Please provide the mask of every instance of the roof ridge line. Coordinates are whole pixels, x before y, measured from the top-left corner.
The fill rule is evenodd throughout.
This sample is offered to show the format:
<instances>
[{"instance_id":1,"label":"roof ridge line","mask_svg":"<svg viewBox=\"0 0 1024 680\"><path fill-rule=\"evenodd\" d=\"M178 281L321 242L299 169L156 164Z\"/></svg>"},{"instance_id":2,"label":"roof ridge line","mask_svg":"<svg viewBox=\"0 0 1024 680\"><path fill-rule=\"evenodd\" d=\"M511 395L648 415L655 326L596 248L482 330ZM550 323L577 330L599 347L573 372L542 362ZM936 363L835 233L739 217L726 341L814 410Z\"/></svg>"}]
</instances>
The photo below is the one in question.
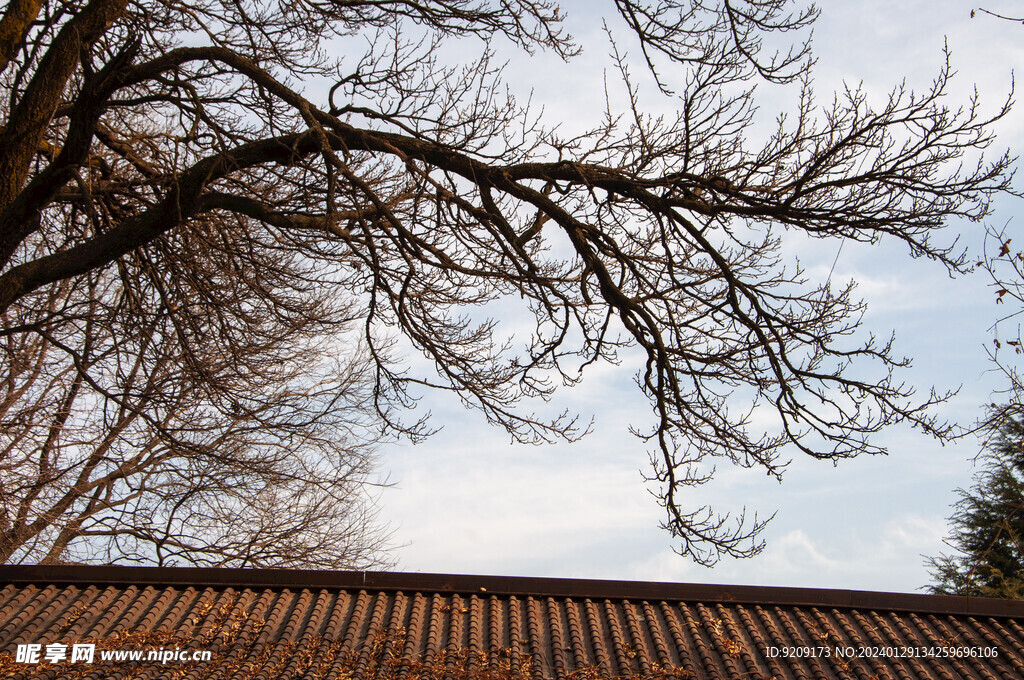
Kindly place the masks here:
<instances>
[{"instance_id":1,"label":"roof ridge line","mask_svg":"<svg viewBox=\"0 0 1024 680\"><path fill-rule=\"evenodd\" d=\"M555 597L578 599L693 601L756 605L867 609L984 616L1024 616L1024 601L958 596L815 588L558 578L399 572L193 567L162 567L119 565L2 565L0 569L0 580L6 583L63 584L312 589L354 589L510 596Z\"/></svg>"}]
</instances>

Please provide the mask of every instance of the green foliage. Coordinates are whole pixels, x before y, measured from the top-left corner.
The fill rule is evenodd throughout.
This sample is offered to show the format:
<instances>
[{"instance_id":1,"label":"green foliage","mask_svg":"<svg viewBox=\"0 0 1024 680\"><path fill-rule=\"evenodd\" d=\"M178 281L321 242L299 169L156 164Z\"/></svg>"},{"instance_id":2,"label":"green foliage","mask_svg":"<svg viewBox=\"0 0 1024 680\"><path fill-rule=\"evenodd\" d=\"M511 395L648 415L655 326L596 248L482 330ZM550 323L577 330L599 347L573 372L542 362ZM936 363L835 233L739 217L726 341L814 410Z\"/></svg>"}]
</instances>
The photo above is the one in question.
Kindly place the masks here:
<instances>
[{"instance_id":1,"label":"green foliage","mask_svg":"<svg viewBox=\"0 0 1024 680\"><path fill-rule=\"evenodd\" d=\"M928 587L932 593L992 597L1011 599L1024 599L1024 416L1012 416L994 427L994 435L985 444L979 459L982 465L970 490L959 489L960 500L954 505L955 512L951 518L951 534L946 542L960 554L928 559L936 585Z\"/></svg>"}]
</instances>

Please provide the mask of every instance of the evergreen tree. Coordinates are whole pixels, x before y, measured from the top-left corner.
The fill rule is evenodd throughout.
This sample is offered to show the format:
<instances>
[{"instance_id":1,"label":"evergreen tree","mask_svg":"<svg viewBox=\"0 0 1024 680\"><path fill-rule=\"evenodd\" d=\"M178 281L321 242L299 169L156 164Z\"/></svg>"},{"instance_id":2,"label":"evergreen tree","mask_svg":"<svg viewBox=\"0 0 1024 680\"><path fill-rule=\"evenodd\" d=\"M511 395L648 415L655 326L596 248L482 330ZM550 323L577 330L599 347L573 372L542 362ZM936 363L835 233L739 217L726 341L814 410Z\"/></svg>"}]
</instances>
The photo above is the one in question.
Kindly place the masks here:
<instances>
[{"instance_id":1,"label":"evergreen tree","mask_svg":"<svg viewBox=\"0 0 1024 680\"><path fill-rule=\"evenodd\" d=\"M935 584L929 587L933 593L1024 599L1024 417L1018 416L1006 420L996 428L994 436L986 442L980 458L983 464L970 491L959 489L960 500L954 505L955 512L950 519L952 528L947 544L956 549L959 554L929 559Z\"/></svg>"}]
</instances>

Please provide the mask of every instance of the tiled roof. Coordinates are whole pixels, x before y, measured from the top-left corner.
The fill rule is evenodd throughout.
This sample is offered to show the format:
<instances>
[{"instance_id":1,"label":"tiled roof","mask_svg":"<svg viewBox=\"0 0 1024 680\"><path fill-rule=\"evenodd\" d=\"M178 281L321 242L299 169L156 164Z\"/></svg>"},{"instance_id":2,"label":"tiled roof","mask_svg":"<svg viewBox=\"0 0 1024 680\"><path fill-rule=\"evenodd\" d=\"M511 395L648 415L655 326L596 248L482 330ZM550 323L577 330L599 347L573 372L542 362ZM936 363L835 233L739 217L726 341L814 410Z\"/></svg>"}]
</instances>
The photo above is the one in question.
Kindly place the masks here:
<instances>
[{"instance_id":1,"label":"tiled roof","mask_svg":"<svg viewBox=\"0 0 1024 680\"><path fill-rule=\"evenodd\" d=\"M322 679L363 678L489 680L624 678L761 679L1019 680L1024 677L1024 602L832 590L391 573L63 566L59 567L0 567L0 678L53 678ZM208 650L211 661L101 661L99 651L94 662L25 663L16 659L17 645L94 643L98 650Z\"/></svg>"}]
</instances>

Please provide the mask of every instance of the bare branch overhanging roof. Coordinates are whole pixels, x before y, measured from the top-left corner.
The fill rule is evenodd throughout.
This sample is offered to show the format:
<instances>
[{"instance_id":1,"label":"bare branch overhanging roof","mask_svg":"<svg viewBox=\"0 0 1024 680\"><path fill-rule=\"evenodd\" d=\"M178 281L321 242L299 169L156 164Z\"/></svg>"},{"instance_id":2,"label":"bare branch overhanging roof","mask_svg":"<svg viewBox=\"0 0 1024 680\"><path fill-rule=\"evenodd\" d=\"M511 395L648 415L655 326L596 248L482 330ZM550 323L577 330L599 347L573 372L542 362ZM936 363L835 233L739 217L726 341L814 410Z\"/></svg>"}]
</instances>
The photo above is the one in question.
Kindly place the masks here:
<instances>
[{"instance_id":1,"label":"bare branch overhanging roof","mask_svg":"<svg viewBox=\"0 0 1024 680\"><path fill-rule=\"evenodd\" d=\"M208 678L446 678L470 680L517 680L549 678L721 678L729 680L783 678L1011 679L1024 677L1024 602L941 596L816 589L402 573L74 566L0 566L0 677ZM204 649L213 652L207 663L99 662L92 664L24 664L13 659L18 644L95 642L98 649Z\"/></svg>"}]
</instances>

